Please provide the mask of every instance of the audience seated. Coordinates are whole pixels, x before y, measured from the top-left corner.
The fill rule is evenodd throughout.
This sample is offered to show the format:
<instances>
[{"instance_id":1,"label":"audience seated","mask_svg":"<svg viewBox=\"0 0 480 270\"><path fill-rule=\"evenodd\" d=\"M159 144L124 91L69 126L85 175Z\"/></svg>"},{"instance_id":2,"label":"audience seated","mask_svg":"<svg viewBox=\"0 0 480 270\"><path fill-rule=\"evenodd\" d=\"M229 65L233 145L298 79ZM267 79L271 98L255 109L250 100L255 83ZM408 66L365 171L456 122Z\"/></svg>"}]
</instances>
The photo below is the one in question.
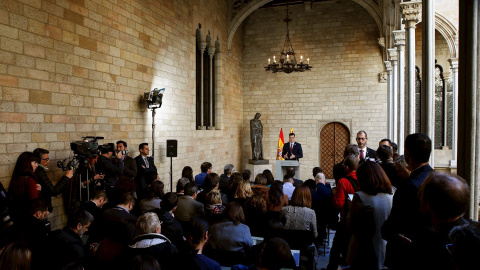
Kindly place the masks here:
<instances>
[{"instance_id":1,"label":"audience seated","mask_svg":"<svg viewBox=\"0 0 480 270\"><path fill-rule=\"evenodd\" d=\"M206 199L205 209L206 217L209 222L209 224L214 224L214 223L222 218L222 214L226 206L224 205L223 205L221 196L220 191L216 190L212 190L207 194Z\"/></svg>"},{"instance_id":2,"label":"audience seated","mask_svg":"<svg viewBox=\"0 0 480 270\"><path fill-rule=\"evenodd\" d=\"M136 234L136 225L137 217L130 213L134 207L135 201L134 196L130 193L124 193L121 197L121 202L113 208L105 210L103 213L104 226L103 230L106 237L115 242L123 244L128 244L133 238Z\"/></svg>"},{"instance_id":3,"label":"audience seated","mask_svg":"<svg viewBox=\"0 0 480 270\"><path fill-rule=\"evenodd\" d=\"M316 174L314 182L316 183L314 195L312 193L312 208L314 209L317 216L317 226L319 230L319 238L323 239L327 237L326 232L327 225L334 228L338 221L338 215L339 213L337 209L333 207L333 194L330 185L326 181L325 175L320 172ZM319 199L315 206L313 202L314 197Z\"/></svg>"},{"instance_id":4,"label":"audience seated","mask_svg":"<svg viewBox=\"0 0 480 270\"><path fill-rule=\"evenodd\" d=\"M357 175L360 191L356 192L353 198L347 226L352 235L349 246L348 257L352 270L359 269L367 269L376 270L387 269L384 265L386 242L381 237L380 233L381 227L391 211L393 197L392 192L392 186L386 174L378 164L370 161L366 161L357 169Z\"/></svg>"},{"instance_id":5,"label":"audience seated","mask_svg":"<svg viewBox=\"0 0 480 270\"><path fill-rule=\"evenodd\" d=\"M28 270L31 268L32 260L32 253L30 249L23 243L19 242L13 242L4 247L1 252L0 257L0 269L24 270Z\"/></svg>"},{"instance_id":6,"label":"audience seated","mask_svg":"<svg viewBox=\"0 0 480 270\"><path fill-rule=\"evenodd\" d=\"M160 204L161 208L154 210L162 224L162 234L166 236L175 246L180 249L183 248L185 239L183 234L183 230L181 225L174 217L174 212L176 211L178 202L178 195L172 192L169 192L164 195L162 202Z\"/></svg>"},{"instance_id":7,"label":"audience seated","mask_svg":"<svg viewBox=\"0 0 480 270\"><path fill-rule=\"evenodd\" d=\"M97 190L94 195L92 199L83 205L83 209L90 213L94 218L94 220L89 228L87 234L89 237L87 243L99 243L103 238L103 234L102 230L103 226L103 207L108 201L107 195L105 191L101 190Z\"/></svg>"},{"instance_id":8,"label":"audience seated","mask_svg":"<svg viewBox=\"0 0 480 270\"><path fill-rule=\"evenodd\" d=\"M93 216L85 210L76 210L69 215L67 224L68 225L61 230L57 230L50 235L50 246L48 249L51 254L55 254L54 259L49 260L50 265L49 269L59 269L74 261L80 261L84 267L87 268L89 264L89 252L88 248L84 243L81 237L87 231L93 220Z\"/></svg>"},{"instance_id":9,"label":"audience seated","mask_svg":"<svg viewBox=\"0 0 480 270\"><path fill-rule=\"evenodd\" d=\"M247 199L244 205L244 211L246 224L250 228L252 236L264 236L267 222L267 214L266 216L267 208L267 201L265 200L265 196L261 193L254 193L251 197ZM268 192L267 194L267 200L268 198Z\"/></svg>"},{"instance_id":10,"label":"audience seated","mask_svg":"<svg viewBox=\"0 0 480 270\"><path fill-rule=\"evenodd\" d=\"M196 184L188 183L185 187L185 196L179 197L177 207L175 214L175 218L182 223L186 223L190 222L191 218L196 215L200 215L204 214L204 205L196 200L198 188L197 188Z\"/></svg>"},{"instance_id":11,"label":"audience seated","mask_svg":"<svg viewBox=\"0 0 480 270\"><path fill-rule=\"evenodd\" d=\"M185 166L182 170L182 178L186 178L187 179L192 183L194 183L193 170L190 166Z\"/></svg>"},{"instance_id":12,"label":"audience seated","mask_svg":"<svg viewBox=\"0 0 480 270\"><path fill-rule=\"evenodd\" d=\"M136 223L137 236L133 238L132 242L129 246L130 259L138 255L148 255L155 258L163 269L176 269L178 251L168 238L161 234L162 228L161 223L156 213L148 212L139 217Z\"/></svg>"},{"instance_id":13,"label":"audience seated","mask_svg":"<svg viewBox=\"0 0 480 270\"><path fill-rule=\"evenodd\" d=\"M231 164L226 164L224 168L224 172L221 176L220 174L219 187L219 188L221 192L226 194L228 190L228 186L230 179L231 176L234 172L234 166Z\"/></svg>"},{"instance_id":14,"label":"audience seated","mask_svg":"<svg viewBox=\"0 0 480 270\"><path fill-rule=\"evenodd\" d=\"M267 181L267 186L270 187L273 183L275 180L273 175L271 171L267 169L265 170L264 170L262 174L266 177Z\"/></svg>"},{"instance_id":15,"label":"audience seated","mask_svg":"<svg viewBox=\"0 0 480 270\"><path fill-rule=\"evenodd\" d=\"M149 255L138 255L134 257L132 261L132 265L131 269L134 270L161 270L160 264L158 262L155 258Z\"/></svg>"},{"instance_id":16,"label":"audience seated","mask_svg":"<svg viewBox=\"0 0 480 270\"><path fill-rule=\"evenodd\" d=\"M182 178L178 180L176 187L176 192L179 197L186 195L184 193L185 186L189 183L195 183L191 181L187 178L183 177Z\"/></svg>"},{"instance_id":17,"label":"audience seated","mask_svg":"<svg viewBox=\"0 0 480 270\"><path fill-rule=\"evenodd\" d=\"M202 189L206 175L212 172L212 164L209 162L203 162L201 165L200 170L201 168L201 173L195 176L195 183L198 187L198 188Z\"/></svg>"},{"instance_id":18,"label":"audience seated","mask_svg":"<svg viewBox=\"0 0 480 270\"><path fill-rule=\"evenodd\" d=\"M343 157L344 159L340 162L334 165L333 172L333 176L335 180L336 185L340 179L345 177L346 173L344 165L345 158L351 155L356 156L359 160L359 152L358 145L356 144L349 144L345 147Z\"/></svg>"},{"instance_id":19,"label":"audience seated","mask_svg":"<svg viewBox=\"0 0 480 270\"><path fill-rule=\"evenodd\" d=\"M287 195L283 193L283 183L280 181L275 181L271 186L269 191L269 195L267 205L267 211L268 219L279 219L283 207L288 205L288 197Z\"/></svg>"},{"instance_id":20,"label":"audience seated","mask_svg":"<svg viewBox=\"0 0 480 270\"><path fill-rule=\"evenodd\" d=\"M284 228L287 230L307 230L313 232L314 237L318 236L316 217L315 212L310 208L312 203L312 199L310 191L307 186L296 187L289 205L282 208L282 216L285 221Z\"/></svg>"},{"instance_id":21,"label":"audience seated","mask_svg":"<svg viewBox=\"0 0 480 270\"><path fill-rule=\"evenodd\" d=\"M249 182L244 180L237 185L237 187L233 201L237 202L242 206L243 206L246 200L252 196L253 192L251 188L251 186Z\"/></svg>"},{"instance_id":22,"label":"audience seated","mask_svg":"<svg viewBox=\"0 0 480 270\"><path fill-rule=\"evenodd\" d=\"M420 202L418 198L418 191L423 182L433 169L428 163L432 148L432 141L427 135L418 133L408 135L405 141L405 160L411 173L408 179L398 184L393 200L391 213L382 227L382 235L383 239L388 240L387 245L385 265L393 270L398 269L406 269L410 267L409 261L404 258L413 258L413 248L417 231L423 220L422 215L419 210Z\"/></svg>"},{"instance_id":23,"label":"audience seated","mask_svg":"<svg viewBox=\"0 0 480 270\"><path fill-rule=\"evenodd\" d=\"M286 170L286 175L291 176L289 177L293 178L293 183L294 187L297 187L302 186L304 181L300 180L295 178L296 172L294 167L288 167Z\"/></svg>"},{"instance_id":24,"label":"audience seated","mask_svg":"<svg viewBox=\"0 0 480 270\"><path fill-rule=\"evenodd\" d=\"M229 202L234 200L235 195L238 184L244 181L242 176L240 173L236 172L231 175L230 180L228 187L227 197Z\"/></svg>"},{"instance_id":25,"label":"audience seated","mask_svg":"<svg viewBox=\"0 0 480 270\"><path fill-rule=\"evenodd\" d=\"M278 270L282 268L285 268L294 266L294 262L292 254L288 243L284 239L278 238L273 238L265 242L261 245L263 246L260 253L258 255L258 260L257 258L256 263L249 266L241 265L236 265L232 266L231 270Z\"/></svg>"},{"instance_id":26,"label":"audience seated","mask_svg":"<svg viewBox=\"0 0 480 270\"><path fill-rule=\"evenodd\" d=\"M287 175L284 176L283 181L283 193L288 196L288 200L291 200L291 198L295 189L293 177L287 174Z\"/></svg>"},{"instance_id":27,"label":"audience seated","mask_svg":"<svg viewBox=\"0 0 480 270\"><path fill-rule=\"evenodd\" d=\"M209 237L209 227L207 221L200 217L193 217L190 222L189 225L190 230L186 236L187 242L189 247L187 255L182 259L184 269L207 270L221 270L220 264L217 262L202 254L205 246Z\"/></svg>"},{"instance_id":28,"label":"audience seated","mask_svg":"<svg viewBox=\"0 0 480 270\"><path fill-rule=\"evenodd\" d=\"M450 243L449 236L450 231L456 226L464 225L469 223L463 216L468 207L470 195L470 188L464 179L458 176L444 173L432 172L425 180L419 190L420 207L421 211L426 219L426 224L418 229L417 236L414 240L413 259L411 263L410 269L456 269L452 263L448 252L445 246Z\"/></svg>"},{"instance_id":29,"label":"audience seated","mask_svg":"<svg viewBox=\"0 0 480 270\"><path fill-rule=\"evenodd\" d=\"M198 201L205 205L206 202L206 196L210 191L215 190L219 190L219 186L220 178L217 173L209 173L205 178L203 190L199 193L196 199ZM226 205L229 202L225 193L222 192L220 193L222 201L222 204Z\"/></svg>"},{"instance_id":30,"label":"audience seated","mask_svg":"<svg viewBox=\"0 0 480 270\"><path fill-rule=\"evenodd\" d=\"M251 188L253 192L253 194L258 194L264 196L264 200L268 200L268 196L269 188L267 185L268 183L267 179L263 173L261 174L257 174L255 178L255 183Z\"/></svg>"},{"instance_id":31,"label":"audience seated","mask_svg":"<svg viewBox=\"0 0 480 270\"><path fill-rule=\"evenodd\" d=\"M147 198L141 200L140 203L140 210L143 214L144 213L160 208L160 202L161 202L164 195L164 183L161 181L153 181L151 185L150 186L149 185Z\"/></svg>"},{"instance_id":32,"label":"audience seated","mask_svg":"<svg viewBox=\"0 0 480 270\"><path fill-rule=\"evenodd\" d=\"M242 171L242 176L243 180L249 182L250 184L251 180L251 176L252 174L250 170L249 169L245 169L243 170Z\"/></svg>"}]
</instances>

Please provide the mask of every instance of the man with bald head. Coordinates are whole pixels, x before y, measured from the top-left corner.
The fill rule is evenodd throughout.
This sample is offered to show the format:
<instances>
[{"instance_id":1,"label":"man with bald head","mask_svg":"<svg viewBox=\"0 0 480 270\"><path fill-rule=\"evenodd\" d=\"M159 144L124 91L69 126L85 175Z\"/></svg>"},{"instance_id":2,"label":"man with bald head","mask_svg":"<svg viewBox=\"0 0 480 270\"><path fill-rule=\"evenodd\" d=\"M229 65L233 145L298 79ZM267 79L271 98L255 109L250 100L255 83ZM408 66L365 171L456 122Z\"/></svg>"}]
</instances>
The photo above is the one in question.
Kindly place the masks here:
<instances>
[{"instance_id":1,"label":"man with bald head","mask_svg":"<svg viewBox=\"0 0 480 270\"><path fill-rule=\"evenodd\" d=\"M423 183L419 190L420 208L425 218L426 224L418 232L418 238L414 245L414 252L415 256L412 265L413 269L455 269L455 266L452 264L449 251L444 247L450 243L449 235L450 231L456 226L467 224L468 222L463 216L468 207L470 198L470 189L465 180L458 176L445 173L432 172Z\"/></svg>"}]
</instances>

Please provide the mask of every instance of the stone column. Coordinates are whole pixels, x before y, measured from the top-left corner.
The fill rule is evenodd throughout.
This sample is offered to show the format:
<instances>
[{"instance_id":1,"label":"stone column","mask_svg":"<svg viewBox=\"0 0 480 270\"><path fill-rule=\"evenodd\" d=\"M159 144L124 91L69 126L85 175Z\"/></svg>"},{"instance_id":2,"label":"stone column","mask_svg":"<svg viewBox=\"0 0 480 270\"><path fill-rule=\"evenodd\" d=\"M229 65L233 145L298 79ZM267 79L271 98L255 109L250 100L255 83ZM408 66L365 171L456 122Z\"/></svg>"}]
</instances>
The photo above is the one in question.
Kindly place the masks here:
<instances>
[{"instance_id":1,"label":"stone column","mask_svg":"<svg viewBox=\"0 0 480 270\"><path fill-rule=\"evenodd\" d=\"M458 136L458 58L450 58L449 61L451 65L451 70L453 86L453 90L452 97L453 99L452 103L453 105L452 110L453 114L452 121L452 159L450 162L450 167L457 167L457 154L458 148L457 144Z\"/></svg>"},{"instance_id":2,"label":"stone column","mask_svg":"<svg viewBox=\"0 0 480 270\"><path fill-rule=\"evenodd\" d=\"M391 79L392 88L391 86L392 92L392 100L393 104L392 113L392 137L388 137L394 142L398 144L398 73L397 62L398 54L396 48L390 48L392 49L387 49L388 57L390 61L392 70L391 74L392 80Z\"/></svg>"},{"instance_id":3,"label":"stone column","mask_svg":"<svg viewBox=\"0 0 480 270\"><path fill-rule=\"evenodd\" d=\"M390 61L384 61L385 66L387 74L388 74L387 85L387 134L387 138L388 138L392 139L393 129L393 89L392 80L393 82L392 70L392 66Z\"/></svg>"},{"instance_id":4,"label":"stone column","mask_svg":"<svg viewBox=\"0 0 480 270\"><path fill-rule=\"evenodd\" d=\"M425 110L422 111L422 128L423 132L431 138L433 145L434 143L435 135L434 131L435 123L435 105L434 101L435 95L435 34L434 11L434 0L423 0L422 5L422 74L422 97L425 97L425 102L423 103ZM432 151L429 162L432 167L434 167L434 155Z\"/></svg>"},{"instance_id":5,"label":"stone column","mask_svg":"<svg viewBox=\"0 0 480 270\"><path fill-rule=\"evenodd\" d=\"M399 155L403 154L404 143L405 135L404 137L405 125L405 65L404 61L405 57L405 30L398 30L392 32L394 36L394 43L398 50L398 82L399 102L398 106L399 110L398 121L398 138L397 142Z\"/></svg>"},{"instance_id":6,"label":"stone column","mask_svg":"<svg viewBox=\"0 0 480 270\"><path fill-rule=\"evenodd\" d=\"M203 32L199 29L201 29L201 25L199 23L199 28L197 29L196 36L197 45L201 53L201 65L200 63L201 69L201 84L200 88L201 90L200 97L201 109L200 107L201 113L200 111L201 116L200 125L199 129L205 129L204 116L204 86L203 78L204 72L204 61L203 54L206 48L207 43L204 41L203 36Z\"/></svg>"},{"instance_id":7,"label":"stone column","mask_svg":"<svg viewBox=\"0 0 480 270\"><path fill-rule=\"evenodd\" d=\"M421 10L422 2L404 2L400 4L402 11L403 17L405 22L406 40L407 41L406 48L406 69L407 83L406 88L408 92L408 104L407 133L410 134L415 133L415 31L416 25L421 19Z\"/></svg>"}]
</instances>

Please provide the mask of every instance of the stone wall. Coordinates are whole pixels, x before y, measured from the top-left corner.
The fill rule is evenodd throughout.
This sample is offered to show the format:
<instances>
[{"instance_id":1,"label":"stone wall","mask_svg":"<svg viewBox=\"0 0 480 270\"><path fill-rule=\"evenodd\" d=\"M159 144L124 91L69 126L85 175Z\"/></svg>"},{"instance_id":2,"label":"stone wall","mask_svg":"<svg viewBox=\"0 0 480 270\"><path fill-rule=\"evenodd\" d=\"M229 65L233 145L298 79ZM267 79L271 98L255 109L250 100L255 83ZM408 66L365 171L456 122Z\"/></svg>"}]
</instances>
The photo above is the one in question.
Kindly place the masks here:
<instances>
[{"instance_id":1,"label":"stone wall","mask_svg":"<svg viewBox=\"0 0 480 270\"><path fill-rule=\"evenodd\" d=\"M177 139L179 156L173 159L173 172L174 186L184 165L190 165L198 174L201 162L212 161L214 171L221 173L226 162L241 167L241 130L243 123L243 112L242 35L236 37L232 49L232 57L227 57L226 50L221 54L221 79L218 91L217 111L221 120L214 131L196 131L195 124L195 31L200 22L205 34L210 30L213 38L219 38L222 48L226 48L227 26L227 1L212 1L190 0L179 1L159 0L60 0L56 1L40 0L2 0L0 4L0 124L0 180L7 188L16 159L21 152L43 147L51 151L50 177L56 181L62 173L55 166L56 161L70 156L70 142L78 140L87 135L104 136L104 142L113 142L122 139L128 142L131 157L138 155L138 143L151 142L151 112L147 110L141 100L143 93L157 87L166 88L162 109L157 109L155 141L155 160L161 179L165 182L166 190L170 191L169 178L170 160L165 157L166 139ZM51 217L53 228L60 228L65 221L61 199L55 199L55 211Z\"/></svg>"},{"instance_id":2,"label":"stone wall","mask_svg":"<svg viewBox=\"0 0 480 270\"><path fill-rule=\"evenodd\" d=\"M306 11L303 5L289 6L290 26L290 35L298 60L301 55L310 58L310 63L313 67L311 72L284 74L273 74L264 70L267 60L275 54L278 60L285 39L286 27L284 22L286 6L256 10L246 21L244 31L244 126L248 127L250 119L258 112L262 113L262 120L264 127L264 157L274 163L279 132L282 126L287 142L289 129L293 126L298 142L302 143L304 154L302 161L301 179L311 178L311 168L320 164L320 132L323 124L333 121L345 122L351 133L351 142L354 143L357 130L365 129L368 134L370 147L377 149L379 140L386 137L387 83L379 83L378 73L385 71L378 40L379 36L378 29L372 17L358 4L348 1L329 1L314 4L311 11ZM251 154L248 128L243 129L243 162L246 163Z\"/></svg>"}]
</instances>

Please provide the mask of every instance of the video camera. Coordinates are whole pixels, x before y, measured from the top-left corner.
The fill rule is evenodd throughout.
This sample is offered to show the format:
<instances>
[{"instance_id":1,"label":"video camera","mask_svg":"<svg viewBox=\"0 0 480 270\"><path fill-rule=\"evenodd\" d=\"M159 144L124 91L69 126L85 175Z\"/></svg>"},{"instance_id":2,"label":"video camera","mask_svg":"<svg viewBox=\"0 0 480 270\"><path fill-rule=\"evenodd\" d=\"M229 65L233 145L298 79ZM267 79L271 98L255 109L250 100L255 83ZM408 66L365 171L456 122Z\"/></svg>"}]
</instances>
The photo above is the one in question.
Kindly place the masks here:
<instances>
[{"instance_id":1,"label":"video camera","mask_svg":"<svg viewBox=\"0 0 480 270\"><path fill-rule=\"evenodd\" d=\"M78 168L79 165L83 163L87 163L88 158L94 155L99 155L101 150L104 147L112 147L113 149L113 144L109 144L108 146L98 146L98 140L104 139L104 137L86 136L87 137L82 137L82 141L76 141L70 143L70 147L74 154L73 158L70 161L68 158L62 161L57 161L57 167L65 171Z\"/></svg>"}]
</instances>

